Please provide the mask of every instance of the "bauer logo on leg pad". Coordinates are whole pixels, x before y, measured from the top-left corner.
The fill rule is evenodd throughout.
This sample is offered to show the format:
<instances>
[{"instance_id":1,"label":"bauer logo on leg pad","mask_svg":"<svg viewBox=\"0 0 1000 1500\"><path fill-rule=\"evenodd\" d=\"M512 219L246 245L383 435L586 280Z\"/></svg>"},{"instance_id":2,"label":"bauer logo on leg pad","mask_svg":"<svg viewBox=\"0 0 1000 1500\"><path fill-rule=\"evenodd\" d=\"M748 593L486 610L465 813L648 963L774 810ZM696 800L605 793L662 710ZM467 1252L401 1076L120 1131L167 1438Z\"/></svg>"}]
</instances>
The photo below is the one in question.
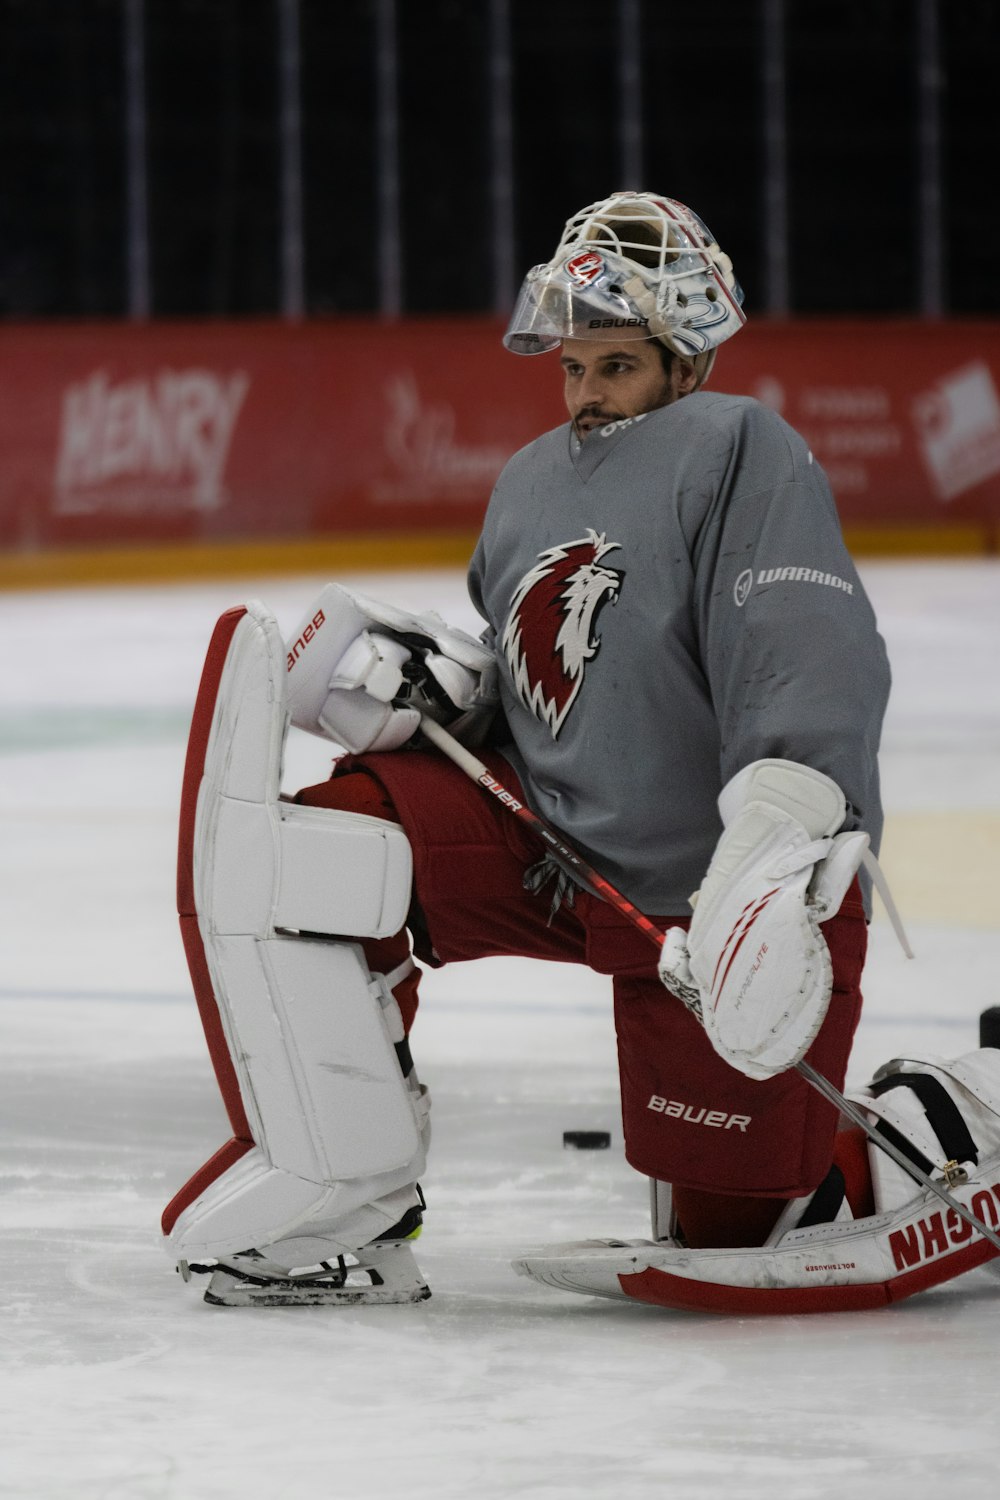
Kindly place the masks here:
<instances>
[{"instance_id":1,"label":"bauer logo on leg pad","mask_svg":"<svg viewBox=\"0 0 1000 1500\"><path fill-rule=\"evenodd\" d=\"M753 1117L717 1110L709 1110L704 1106L698 1107L678 1101L668 1099L653 1094L646 1107L655 1112L690 1123L728 1130L735 1127L745 1134Z\"/></svg>"},{"instance_id":2,"label":"bauer logo on leg pad","mask_svg":"<svg viewBox=\"0 0 1000 1500\"><path fill-rule=\"evenodd\" d=\"M287 670L291 671L300 654L325 622L325 615L322 609L319 609L288 650L286 660Z\"/></svg>"}]
</instances>

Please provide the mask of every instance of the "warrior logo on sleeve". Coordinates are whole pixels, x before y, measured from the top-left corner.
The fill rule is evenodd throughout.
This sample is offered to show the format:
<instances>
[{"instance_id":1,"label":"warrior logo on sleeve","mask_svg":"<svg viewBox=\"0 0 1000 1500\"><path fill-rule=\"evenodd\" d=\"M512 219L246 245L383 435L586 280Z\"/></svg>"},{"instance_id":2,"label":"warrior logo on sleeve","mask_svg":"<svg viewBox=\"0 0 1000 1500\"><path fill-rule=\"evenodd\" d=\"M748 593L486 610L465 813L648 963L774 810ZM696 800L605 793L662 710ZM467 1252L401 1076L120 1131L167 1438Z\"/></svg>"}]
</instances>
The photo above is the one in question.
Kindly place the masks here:
<instances>
[{"instance_id":1,"label":"warrior logo on sleeve","mask_svg":"<svg viewBox=\"0 0 1000 1500\"><path fill-rule=\"evenodd\" d=\"M582 687L586 663L598 653L601 638L593 632L598 612L608 600L616 603L624 574L598 565L603 556L621 546L589 529L585 538L551 548L540 554L536 565L522 578L513 595L501 643L519 699L557 737Z\"/></svg>"}]
</instances>

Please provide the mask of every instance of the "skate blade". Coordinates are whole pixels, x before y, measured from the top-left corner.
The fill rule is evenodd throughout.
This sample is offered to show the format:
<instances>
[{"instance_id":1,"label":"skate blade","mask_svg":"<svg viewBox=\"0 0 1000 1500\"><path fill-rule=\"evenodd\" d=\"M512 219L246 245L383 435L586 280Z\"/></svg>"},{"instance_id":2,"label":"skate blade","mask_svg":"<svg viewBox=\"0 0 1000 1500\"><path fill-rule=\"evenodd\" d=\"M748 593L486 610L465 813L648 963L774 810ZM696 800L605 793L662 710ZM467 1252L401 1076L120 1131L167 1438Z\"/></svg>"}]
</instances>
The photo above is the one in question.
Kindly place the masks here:
<instances>
[{"instance_id":1,"label":"skate blade","mask_svg":"<svg viewBox=\"0 0 1000 1500\"><path fill-rule=\"evenodd\" d=\"M296 1285L294 1281L251 1282L221 1270L214 1272L203 1301L214 1306L240 1307L345 1306L416 1303L431 1297L431 1290L423 1280L396 1285L351 1283L325 1285L315 1281Z\"/></svg>"},{"instance_id":2,"label":"skate blade","mask_svg":"<svg viewBox=\"0 0 1000 1500\"><path fill-rule=\"evenodd\" d=\"M390 1288L385 1286L303 1287L275 1285L257 1286L222 1277L214 1278L204 1295L204 1302L214 1306L240 1307L345 1306L418 1303L432 1296L427 1284L406 1288Z\"/></svg>"}]
</instances>

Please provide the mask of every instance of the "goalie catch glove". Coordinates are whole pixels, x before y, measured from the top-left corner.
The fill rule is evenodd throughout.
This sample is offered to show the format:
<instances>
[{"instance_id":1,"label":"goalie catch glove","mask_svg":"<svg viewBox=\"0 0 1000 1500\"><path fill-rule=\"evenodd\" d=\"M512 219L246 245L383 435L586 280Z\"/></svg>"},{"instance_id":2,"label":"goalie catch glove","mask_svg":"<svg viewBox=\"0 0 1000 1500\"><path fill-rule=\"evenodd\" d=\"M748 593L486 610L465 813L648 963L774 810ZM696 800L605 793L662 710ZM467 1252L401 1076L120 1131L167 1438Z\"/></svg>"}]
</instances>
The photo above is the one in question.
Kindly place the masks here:
<instances>
[{"instance_id":1,"label":"goalie catch glove","mask_svg":"<svg viewBox=\"0 0 1000 1500\"><path fill-rule=\"evenodd\" d=\"M293 725L332 740L352 752L395 750L413 736L425 714L446 725L455 736L474 745L485 733L497 704L496 663L493 653L470 635L447 624L433 612L417 615L328 583L287 645L288 701Z\"/></svg>"},{"instance_id":2,"label":"goalie catch glove","mask_svg":"<svg viewBox=\"0 0 1000 1500\"><path fill-rule=\"evenodd\" d=\"M658 968L664 985L698 1015L717 1054L752 1079L765 1079L799 1062L822 1027L832 992L832 962L819 925L837 912L860 864L866 861L867 833L837 833L847 815L844 795L833 780L808 766L773 758L752 763L731 780L718 799L724 829L699 892L691 898L694 912L689 931L669 929Z\"/></svg>"}]
</instances>

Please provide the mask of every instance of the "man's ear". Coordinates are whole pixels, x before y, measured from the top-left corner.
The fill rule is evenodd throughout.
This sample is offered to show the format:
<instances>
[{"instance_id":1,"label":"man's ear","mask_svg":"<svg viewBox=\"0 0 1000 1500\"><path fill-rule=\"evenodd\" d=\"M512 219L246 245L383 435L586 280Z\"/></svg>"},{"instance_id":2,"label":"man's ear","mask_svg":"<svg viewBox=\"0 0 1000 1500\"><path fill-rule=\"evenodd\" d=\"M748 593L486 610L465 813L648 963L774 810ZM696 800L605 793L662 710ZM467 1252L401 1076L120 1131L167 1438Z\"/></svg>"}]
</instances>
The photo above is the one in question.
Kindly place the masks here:
<instances>
[{"instance_id":1,"label":"man's ear","mask_svg":"<svg viewBox=\"0 0 1000 1500\"><path fill-rule=\"evenodd\" d=\"M675 372L676 389L678 397L686 396L698 388L699 380L698 372L693 364L685 360L678 358L674 366Z\"/></svg>"}]
</instances>

